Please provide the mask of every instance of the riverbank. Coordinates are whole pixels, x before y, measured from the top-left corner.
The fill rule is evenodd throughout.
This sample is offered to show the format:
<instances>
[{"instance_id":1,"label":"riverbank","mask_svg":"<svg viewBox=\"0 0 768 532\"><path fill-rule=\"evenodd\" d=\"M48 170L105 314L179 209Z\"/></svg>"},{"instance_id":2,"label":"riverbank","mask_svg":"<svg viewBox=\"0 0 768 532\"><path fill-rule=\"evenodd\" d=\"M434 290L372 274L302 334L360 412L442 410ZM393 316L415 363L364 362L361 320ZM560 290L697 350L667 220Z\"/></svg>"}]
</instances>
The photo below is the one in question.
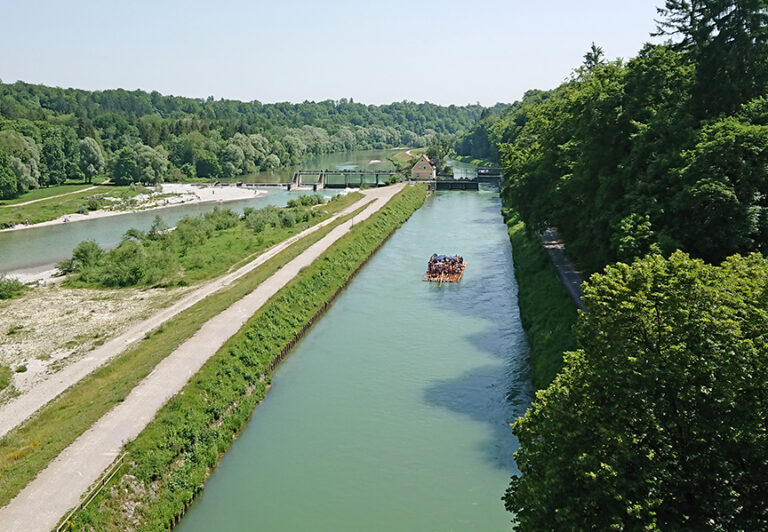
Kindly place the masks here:
<instances>
[{"instance_id":1,"label":"riverbank","mask_svg":"<svg viewBox=\"0 0 768 532\"><path fill-rule=\"evenodd\" d=\"M129 453L120 472L85 510L73 519L76 528L86 526L101 530L117 530L129 526L135 528L165 528L175 521L201 488L204 481L242 428L253 410L266 394L272 369L320 315L374 252L424 201L425 191L420 187L408 187L368 220L356 223L351 231L341 238L283 289L207 362L200 371L127 448Z\"/></svg>"},{"instance_id":2,"label":"riverbank","mask_svg":"<svg viewBox=\"0 0 768 532\"><path fill-rule=\"evenodd\" d=\"M139 194L133 198L137 202L130 208L115 210L98 209L85 214L76 212L61 214L57 214L56 218L38 223L20 224L8 228L0 229L0 232L6 232L64 224L115 216L143 211L164 209L182 205L190 205L215 202L220 203L256 198L265 195L267 191L237 187L233 185L216 187L190 184L162 184L156 193L148 194ZM110 198L107 190L105 199Z\"/></svg>"},{"instance_id":3,"label":"riverbank","mask_svg":"<svg viewBox=\"0 0 768 532\"><path fill-rule=\"evenodd\" d=\"M527 230L525 225L513 211L504 208L503 212L513 250L513 257L519 289L518 296L522 323L528 337L531 349L530 354L532 382L537 389L545 388L562 368L563 362L563 352L575 349L576 343L573 328L577 318L577 310L568 292L561 282L549 257L537 235Z\"/></svg>"}]
</instances>

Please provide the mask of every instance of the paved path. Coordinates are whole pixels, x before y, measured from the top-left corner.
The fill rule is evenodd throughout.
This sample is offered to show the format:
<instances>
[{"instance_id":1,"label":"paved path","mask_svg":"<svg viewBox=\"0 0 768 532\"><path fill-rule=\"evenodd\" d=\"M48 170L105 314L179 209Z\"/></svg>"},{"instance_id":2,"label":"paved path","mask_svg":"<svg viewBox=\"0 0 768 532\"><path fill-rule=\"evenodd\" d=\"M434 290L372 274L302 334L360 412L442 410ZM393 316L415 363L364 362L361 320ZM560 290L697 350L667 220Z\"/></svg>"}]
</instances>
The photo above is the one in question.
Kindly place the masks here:
<instances>
[{"instance_id":1,"label":"paved path","mask_svg":"<svg viewBox=\"0 0 768 532\"><path fill-rule=\"evenodd\" d=\"M550 228L540 233L540 237L542 244L548 253L556 269L558 276L579 309L583 310L587 310L582 301L582 293L581 286L583 282L581 274L564 253L564 245L560 239L556 229Z\"/></svg>"},{"instance_id":2,"label":"paved path","mask_svg":"<svg viewBox=\"0 0 768 532\"><path fill-rule=\"evenodd\" d=\"M0 510L0 528L5 532L50 531L68 511L79 503L81 497L113 461L125 443L135 438L152 419L169 398L178 393L188 380L230 337L236 333L255 312L296 275L351 229L352 219L335 228L324 237L259 285L254 291L204 324L198 332L157 365L150 375L137 385L125 400L106 414L66 449L17 496L5 507ZM355 217L354 222L359 223L381 208L404 184L364 192L367 199L377 200Z\"/></svg>"},{"instance_id":3,"label":"paved path","mask_svg":"<svg viewBox=\"0 0 768 532\"><path fill-rule=\"evenodd\" d=\"M67 366L33 388L0 407L0 438L17 426L39 409L85 376L124 351L135 342L141 340L149 332L208 296L225 287L262 264L305 236L360 208L371 199L370 191L365 197L332 217L270 248L251 262L230 274L220 277L185 296L176 303L133 326L123 333L93 350L85 357Z\"/></svg>"},{"instance_id":4,"label":"paved path","mask_svg":"<svg viewBox=\"0 0 768 532\"><path fill-rule=\"evenodd\" d=\"M75 194L91 190L97 188L97 186L91 186L76 191L70 192L65 193L44 198L18 203L7 205L1 205L0 208L9 208L23 206L39 202L62 197L68 195Z\"/></svg>"}]
</instances>

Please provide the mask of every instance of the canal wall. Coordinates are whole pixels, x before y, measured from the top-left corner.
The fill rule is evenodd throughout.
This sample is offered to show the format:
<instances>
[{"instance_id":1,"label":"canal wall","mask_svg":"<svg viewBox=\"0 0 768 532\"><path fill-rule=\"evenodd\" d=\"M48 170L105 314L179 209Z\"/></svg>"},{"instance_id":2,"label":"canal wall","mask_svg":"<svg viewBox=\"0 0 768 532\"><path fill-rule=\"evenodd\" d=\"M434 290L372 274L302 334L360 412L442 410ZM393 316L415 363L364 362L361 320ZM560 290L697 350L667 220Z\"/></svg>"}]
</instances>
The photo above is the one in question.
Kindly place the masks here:
<instances>
[{"instance_id":1,"label":"canal wall","mask_svg":"<svg viewBox=\"0 0 768 532\"><path fill-rule=\"evenodd\" d=\"M505 208L503 212L513 250L514 269L519 288L518 296L522 325L527 334L530 346L531 379L537 389L548 387L563 365L563 352L575 349L576 343L573 327L577 318L577 309L567 290L561 282L553 265L536 234L527 230L525 225L514 210Z\"/></svg>"},{"instance_id":2,"label":"canal wall","mask_svg":"<svg viewBox=\"0 0 768 532\"><path fill-rule=\"evenodd\" d=\"M253 410L265 396L270 382L270 374L386 240L423 204L426 194L424 187L408 187L394 198L380 211L337 242L298 277L279 292L233 337L210 359L177 396L173 397L140 435L126 447L128 453L121 471L88 507L71 519L73 529L89 528L103 530L130 528L169 529L175 525L201 490L207 477L245 425Z\"/></svg>"}]
</instances>

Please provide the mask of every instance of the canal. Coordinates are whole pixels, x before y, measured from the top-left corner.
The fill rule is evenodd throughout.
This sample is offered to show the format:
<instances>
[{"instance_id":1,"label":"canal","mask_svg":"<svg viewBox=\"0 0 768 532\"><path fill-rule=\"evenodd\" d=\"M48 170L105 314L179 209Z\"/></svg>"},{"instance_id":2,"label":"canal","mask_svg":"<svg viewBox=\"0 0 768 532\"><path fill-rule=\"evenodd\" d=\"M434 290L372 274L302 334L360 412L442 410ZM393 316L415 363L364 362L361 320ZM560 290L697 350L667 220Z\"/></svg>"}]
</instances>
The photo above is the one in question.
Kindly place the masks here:
<instances>
[{"instance_id":1,"label":"canal","mask_svg":"<svg viewBox=\"0 0 768 532\"><path fill-rule=\"evenodd\" d=\"M498 193L482 192L442 192L427 200L424 206L387 242L274 374L274 385L177 529L186 532L217 530L418 531L481 531L509 530L511 518L500 499L515 469L513 454L517 444L508 424L524 412L532 397L527 374L527 345L518 314L511 248L501 216ZM462 254L469 265L462 281L456 285L421 282L427 259L433 252Z\"/></svg>"}]
</instances>

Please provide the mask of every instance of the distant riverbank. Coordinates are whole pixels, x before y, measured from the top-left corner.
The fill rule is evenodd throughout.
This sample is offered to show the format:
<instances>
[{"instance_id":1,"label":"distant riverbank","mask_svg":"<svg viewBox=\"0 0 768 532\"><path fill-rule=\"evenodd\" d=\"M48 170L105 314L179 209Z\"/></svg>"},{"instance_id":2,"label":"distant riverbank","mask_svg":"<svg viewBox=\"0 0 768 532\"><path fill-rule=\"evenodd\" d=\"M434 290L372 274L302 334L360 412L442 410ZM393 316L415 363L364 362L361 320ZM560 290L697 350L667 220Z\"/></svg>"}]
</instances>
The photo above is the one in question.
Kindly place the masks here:
<instances>
[{"instance_id":1,"label":"distant riverbank","mask_svg":"<svg viewBox=\"0 0 768 532\"><path fill-rule=\"evenodd\" d=\"M7 232L94 219L115 216L142 211L168 208L176 206L215 202L222 203L254 198L268 194L264 191L244 188L234 186L214 187L186 184L162 184L159 192L152 194L136 196L137 204L134 208L122 210L97 210L86 214L74 213L61 216L56 219L34 224L18 224L9 228L1 229L0 232Z\"/></svg>"}]
</instances>

